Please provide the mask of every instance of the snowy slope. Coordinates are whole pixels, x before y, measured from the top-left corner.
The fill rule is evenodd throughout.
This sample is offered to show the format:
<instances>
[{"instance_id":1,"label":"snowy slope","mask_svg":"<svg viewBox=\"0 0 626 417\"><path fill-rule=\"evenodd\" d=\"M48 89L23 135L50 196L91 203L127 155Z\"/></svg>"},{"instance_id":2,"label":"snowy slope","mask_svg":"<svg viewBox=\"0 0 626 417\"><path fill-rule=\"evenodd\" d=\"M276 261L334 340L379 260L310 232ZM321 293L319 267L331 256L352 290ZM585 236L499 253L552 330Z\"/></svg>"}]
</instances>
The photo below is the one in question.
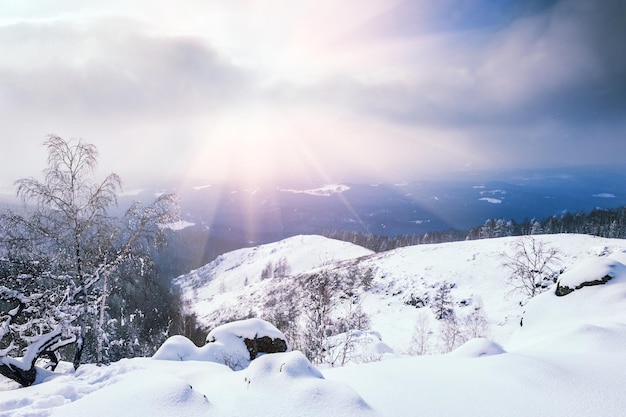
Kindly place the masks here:
<instances>
[{"instance_id":1,"label":"snowy slope","mask_svg":"<svg viewBox=\"0 0 626 417\"><path fill-rule=\"evenodd\" d=\"M622 391L626 377L626 267L622 262L626 260L626 252L620 249L605 257L592 257L573 267L561 277L566 282L589 282L610 273L612 277L604 285L586 286L564 296L557 296L554 288L534 298L526 305L523 325L503 348L487 341L473 340L448 355L407 358L340 369L328 369L324 373L328 378L344 382L355 388L374 409L384 410L384 415L414 415L417 405L421 414L432 416L623 416L626 410L626 398ZM386 385L380 381L394 381Z\"/></svg>"},{"instance_id":2,"label":"snowy slope","mask_svg":"<svg viewBox=\"0 0 626 417\"><path fill-rule=\"evenodd\" d=\"M327 380L298 351L264 356L257 359L245 370L233 372L228 367L211 362L190 361L186 362L157 360L142 358L123 360L106 367L84 365L75 373L69 370L64 374L50 378L40 384L26 388L0 392L0 417L37 417L41 416L78 417L90 416L97 417L191 417L212 416L217 417L250 416L372 416L376 415L354 390L344 383Z\"/></svg>"},{"instance_id":3,"label":"snowy slope","mask_svg":"<svg viewBox=\"0 0 626 417\"><path fill-rule=\"evenodd\" d=\"M188 274L178 277L174 282L181 288L183 298L189 301L193 310L201 320L223 302L232 301L232 306L237 305L233 295L245 290L248 285L261 284L264 269L269 266L273 268L283 262L289 275L297 275L309 270L337 262L372 255L372 251L353 244L314 235L300 235L277 242L238 250L222 255L212 262Z\"/></svg>"},{"instance_id":4,"label":"snowy slope","mask_svg":"<svg viewBox=\"0 0 626 417\"><path fill-rule=\"evenodd\" d=\"M518 328L526 296L514 291L508 279L510 273L503 265L503 254L512 255L519 237L504 238L407 247L374 255L359 247L316 236L300 236L271 244L224 254L214 262L191 274L179 277L177 281L184 290L183 294L189 301L190 309L198 315L200 322L212 328L216 311L241 311L242 316L249 313L262 314L263 297L277 285L276 280L260 280L261 271L268 261L276 262L281 256L286 256L290 263L292 276L323 265L336 270L346 269L356 265L376 271L371 290L362 295L362 307L370 316L373 330L381 334L383 341L400 354L408 351L416 321L427 309L418 309L409 304L411 299L433 297L436 286L444 280L455 284L451 294L457 304L457 311L461 316L480 306L488 321L490 338L503 344ZM626 250L626 240L606 239L583 235L540 235L533 238L559 251L560 267L566 270L581 261ZM329 259L354 261L333 264ZM437 321L429 317L431 327L438 327ZM291 278L280 277L281 284Z\"/></svg>"},{"instance_id":5,"label":"snowy slope","mask_svg":"<svg viewBox=\"0 0 626 417\"><path fill-rule=\"evenodd\" d=\"M388 342L395 339L401 342L405 330L410 328L420 310L401 302L408 291L418 292L444 278L456 281L455 299L481 298L492 325L502 340L474 339L447 355L421 356L391 355L379 362L349 365L343 368L315 369L299 351L261 356L240 372L214 362L143 359L124 360L107 367L83 366L75 374L67 363L55 374L45 374L40 383L28 388L18 389L12 384L0 379L0 417L89 416L274 416L427 416L508 417L548 416L555 417L623 416L626 409L626 396L622 393L626 379L626 241L567 235L536 237L560 250L566 271L560 278L560 284L579 288L564 296L557 296L554 287L520 307L519 296L510 295L499 266L499 252L511 250L515 238L407 248L381 254L372 254L358 261L377 265L376 278L365 300L374 317L373 324ZM602 285L580 286L607 276L611 277ZM255 284L262 286L273 281L269 279ZM498 322L499 315L510 319ZM523 327L518 325L523 313Z\"/></svg>"},{"instance_id":6,"label":"snowy slope","mask_svg":"<svg viewBox=\"0 0 626 417\"><path fill-rule=\"evenodd\" d=\"M415 321L422 312L404 303L412 297L432 293L432 286L447 280L457 285L452 290L452 295L459 305L458 311L462 313L480 304L489 321L490 337L500 343L505 342L518 328L526 297L513 289L508 278L510 273L503 265L503 254L513 255L518 237L503 238L407 247L369 257L362 263L377 268L377 277L370 296L365 300L365 308L372 316L372 327L383 335L383 339L397 350L405 351ZM606 239L583 235L540 235L533 238L559 251L560 265L565 271L583 260L597 257L602 254L618 253L626 248L626 241L617 239Z\"/></svg>"}]
</instances>

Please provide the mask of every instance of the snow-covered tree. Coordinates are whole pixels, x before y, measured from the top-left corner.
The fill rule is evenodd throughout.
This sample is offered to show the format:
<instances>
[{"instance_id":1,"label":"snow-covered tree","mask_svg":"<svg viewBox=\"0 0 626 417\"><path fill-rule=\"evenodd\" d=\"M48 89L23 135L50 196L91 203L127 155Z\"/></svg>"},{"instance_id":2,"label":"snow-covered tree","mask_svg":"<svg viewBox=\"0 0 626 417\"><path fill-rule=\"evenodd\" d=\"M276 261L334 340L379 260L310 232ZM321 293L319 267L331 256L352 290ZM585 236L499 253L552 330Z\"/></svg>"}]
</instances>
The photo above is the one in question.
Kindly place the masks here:
<instances>
[{"instance_id":1,"label":"snow-covered tree","mask_svg":"<svg viewBox=\"0 0 626 417\"><path fill-rule=\"evenodd\" d=\"M312 361L316 363L327 363L332 366L336 364L345 364L349 359L354 348L355 338L355 332L369 328L369 317L361 308L356 288L360 285L359 277L349 273L345 275L328 269L323 269L318 272L300 277L301 309L301 316L302 326L299 337L295 344ZM342 334L344 337L335 337Z\"/></svg>"},{"instance_id":2,"label":"snow-covered tree","mask_svg":"<svg viewBox=\"0 0 626 417\"><path fill-rule=\"evenodd\" d=\"M47 273L35 262L29 264L28 273L15 274L15 270L24 270L24 263L14 261L9 258L3 258L0 272L3 284L0 288L0 305L2 313L0 315L0 374L26 386L35 382L37 373L35 365L40 358L48 359L48 366L53 370L59 360L57 350L76 341L75 330L72 323L76 317L76 311L68 300L75 290L68 276L54 276ZM57 288L64 288L60 292Z\"/></svg>"},{"instance_id":3,"label":"snow-covered tree","mask_svg":"<svg viewBox=\"0 0 626 417\"><path fill-rule=\"evenodd\" d=\"M311 360L320 363L322 359L327 337L332 334L333 319L331 313L332 308L331 303L339 289L339 283L335 275L326 270L321 271L307 276L302 279L301 284L303 298L302 311L305 318L304 325L304 329L302 333L304 353Z\"/></svg>"},{"instance_id":4,"label":"snow-covered tree","mask_svg":"<svg viewBox=\"0 0 626 417\"><path fill-rule=\"evenodd\" d=\"M440 328L441 348L441 353L446 353L450 352L462 344L467 341L467 336L464 330L461 321L453 309L445 317L441 322Z\"/></svg>"},{"instance_id":5,"label":"snow-covered tree","mask_svg":"<svg viewBox=\"0 0 626 417\"><path fill-rule=\"evenodd\" d=\"M431 350L431 342L432 328L430 322L430 315L426 310L421 310L415 323L415 326L413 332L409 349L409 354L414 355L425 355Z\"/></svg>"},{"instance_id":6,"label":"snow-covered tree","mask_svg":"<svg viewBox=\"0 0 626 417\"><path fill-rule=\"evenodd\" d=\"M161 242L162 226L177 219L178 211L176 197L165 193L148 206L136 201L121 218L110 215L109 210L117 204L117 193L121 187L121 179L115 174L110 174L100 181L93 179L98 157L96 146L80 141L67 141L57 136L50 136L45 143L48 153L48 165L44 172L44 179L26 178L17 181L17 194L26 203L23 214L8 211L2 214L0 221L3 226L0 241L6 259L12 260L4 296L8 301L1 337L13 340L20 339L26 344L26 352L34 351L20 370L30 373L34 372L34 362L29 359L46 351L55 352L62 345L76 342L76 352L73 360L75 368L80 365L88 332L96 332L95 350L98 362L101 362L107 316L107 297L114 283L124 276L123 271L132 276L150 263L151 250ZM0 365L15 364L13 357L20 355L19 343L10 342L0 353ZM35 336L24 333L16 324L27 312L30 318L27 322L38 330ZM41 265L46 264L46 269L29 272L23 265ZM38 327L38 323L47 323Z\"/></svg>"},{"instance_id":7,"label":"snow-covered tree","mask_svg":"<svg viewBox=\"0 0 626 417\"><path fill-rule=\"evenodd\" d=\"M537 219L533 218L531 221L531 227L530 234L533 235L537 235L545 233L541 224Z\"/></svg>"},{"instance_id":8,"label":"snow-covered tree","mask_svg":"<svg viewBox=\"0 0 626 417\"><path fill-rule=\"evenodd\" d=\"M431 303L431 308L437 320L441 320L446 318L453 313L453 299L451 293L452 288L454 288L455 284L447 282L441 282L436 286L434 295L433 300Z\"/></svg>"},{"instance_id":9,"label":"snow-covered tree","mask_svg":"<svg viewBox=\"0 0 626 417\"><path fill-rule=\"evenodd\" d=\"M512 254L502 253L503 261L502 265L509 271L509 279L514 289L521 292L529 297L533 297L538 294L546 290L554 281L559 272L558 266L560 259L558 250L552 247L545 245L540 241L530 236L526 236L516 241L514 245Z\"/></svg>"},{"instance_id":10,"label":"snow-covered tree","mask_svg":"<svg viewBox=\"0 0 626 417\"><path fill-rule=\"evenodd\" d=\"M488 336L488 322L483 310L483 306L481 301L478 301L470 313L462 318L463 333L467 339L486 337Z\"/></svg>"}]
</instances>

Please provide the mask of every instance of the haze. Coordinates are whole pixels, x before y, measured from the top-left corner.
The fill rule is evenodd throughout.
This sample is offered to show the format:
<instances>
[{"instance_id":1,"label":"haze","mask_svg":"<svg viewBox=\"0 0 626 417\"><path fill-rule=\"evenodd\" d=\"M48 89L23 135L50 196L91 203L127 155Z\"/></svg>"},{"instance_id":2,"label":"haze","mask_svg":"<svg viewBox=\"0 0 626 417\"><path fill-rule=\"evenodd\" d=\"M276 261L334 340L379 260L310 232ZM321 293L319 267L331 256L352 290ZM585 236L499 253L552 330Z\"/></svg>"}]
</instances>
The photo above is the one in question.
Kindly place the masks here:
<instances>
[{"instance_id":1,"label":"haze","mask_svg":"<svg viewBox=\"0 0 626 417\"><path fill-rule=\"evenodd\" d=\"M117 1L101 2L29 0L0 5L0 113L2 120L0 186L9 187L18 178L38 175L45 165L45 150L41 145L47 134L83 139L98 146L102 170L118 172L127 183L186 181L197 184L228 180L247 183L305 180L310 182L373 181L424 178L444 172L622 162L626 151L626 7L622 0L499 1L477 0L363 0L189 1L185 2Z\"/></svg>"}]
</instances>

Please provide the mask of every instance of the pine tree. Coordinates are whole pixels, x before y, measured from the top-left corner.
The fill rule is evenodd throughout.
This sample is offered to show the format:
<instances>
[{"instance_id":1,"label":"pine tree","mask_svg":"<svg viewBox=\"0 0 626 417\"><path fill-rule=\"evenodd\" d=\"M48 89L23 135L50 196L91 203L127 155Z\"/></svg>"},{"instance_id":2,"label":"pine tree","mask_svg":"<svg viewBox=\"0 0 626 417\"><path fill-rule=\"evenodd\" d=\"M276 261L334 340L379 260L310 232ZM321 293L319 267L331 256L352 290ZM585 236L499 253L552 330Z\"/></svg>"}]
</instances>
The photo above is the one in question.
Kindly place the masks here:
<instances>
[{"instance_id":1,"label":"pine tree","mask_svg":"<svg viewBox=\"0 0 626 417\"><path fill-rule=\"evenodd\" d=\"M431 308L437 320L441 320L446 318L453 313L453 299L451 293L452 288L454 288L454 284L445 281L437 285L435 294L433 300L431 304Z\"/></svg>"}]
</instances>

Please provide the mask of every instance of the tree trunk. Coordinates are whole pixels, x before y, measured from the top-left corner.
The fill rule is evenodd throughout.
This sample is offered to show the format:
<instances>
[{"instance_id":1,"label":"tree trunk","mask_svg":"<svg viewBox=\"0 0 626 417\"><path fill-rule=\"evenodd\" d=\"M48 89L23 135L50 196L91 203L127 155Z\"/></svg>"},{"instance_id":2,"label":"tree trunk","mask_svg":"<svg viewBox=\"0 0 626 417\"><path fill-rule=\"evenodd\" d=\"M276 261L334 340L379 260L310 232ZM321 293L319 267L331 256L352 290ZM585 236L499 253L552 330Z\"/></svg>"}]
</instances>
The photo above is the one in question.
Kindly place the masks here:
<instances>
[{"instance_id":1,"label":"tree trunk","mask_svg":"<svg viewBox=\"0 0 626 417\"><path fill-rule=\"evenodd\" d=\"M56 329L42 336L28 347L24 356L22 359L16 359L8 356L0 357L0 374L15 381L23 386L30 386L35 382L37 374L37 369L35 365L38 358L45 356L51 359L53 370L58 360L56 354L56 350L75 341L74 337L63 340L61 327L57 327Z\"/></svg>"},{"instance_id":2,"label":"tree trunk","mask_svg":"<svg viewBox=\"0 0 626 417\"><path fill-rule=\"evenodd\" d=\"M97 341L97 364L98 366L102 365L103 361L104 328L105 315L106 303L108 287L108 274L105 273L103 280L103 291L101 299L98 324Z\"/></svg>"},{"instance_id":3,"label":"tree trunk","mask_svg":"<svg viewBox=\"0 0 626 417\"><path fill-rule=\"evenodd\" d=\"M28 369L24 370L18 366L6 363L0 363L0 374L6 377L15 381L23 386L30 386L35 382L36 378L36 369L34 364Z\"/></svg>"}]
</instances>

